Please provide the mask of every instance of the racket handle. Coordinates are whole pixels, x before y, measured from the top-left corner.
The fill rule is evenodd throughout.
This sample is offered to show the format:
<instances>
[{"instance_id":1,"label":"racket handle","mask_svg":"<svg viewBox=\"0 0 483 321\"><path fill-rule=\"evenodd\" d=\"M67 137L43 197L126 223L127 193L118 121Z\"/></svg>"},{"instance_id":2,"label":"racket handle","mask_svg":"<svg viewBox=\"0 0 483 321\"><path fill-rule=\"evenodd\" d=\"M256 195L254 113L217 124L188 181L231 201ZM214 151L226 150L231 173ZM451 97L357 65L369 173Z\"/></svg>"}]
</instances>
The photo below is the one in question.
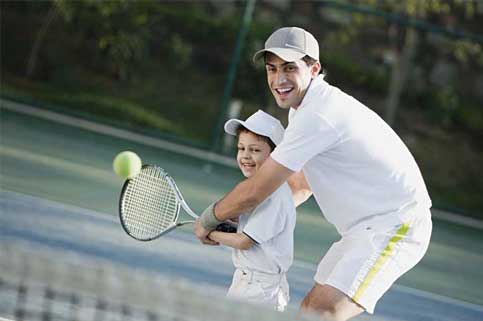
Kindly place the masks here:
<instances>
[{"instance_id":1,"label":"racket handle","mask_svg":"<svg viewBox=\"0 0 483 321\"><path fill-rule=\"evenodd\" d=\"M223 222L217 226L215 230L218 231L228 233L236 233L237 231L237 226L234 224L227 222Z\"/></svg>"}]
</instances>

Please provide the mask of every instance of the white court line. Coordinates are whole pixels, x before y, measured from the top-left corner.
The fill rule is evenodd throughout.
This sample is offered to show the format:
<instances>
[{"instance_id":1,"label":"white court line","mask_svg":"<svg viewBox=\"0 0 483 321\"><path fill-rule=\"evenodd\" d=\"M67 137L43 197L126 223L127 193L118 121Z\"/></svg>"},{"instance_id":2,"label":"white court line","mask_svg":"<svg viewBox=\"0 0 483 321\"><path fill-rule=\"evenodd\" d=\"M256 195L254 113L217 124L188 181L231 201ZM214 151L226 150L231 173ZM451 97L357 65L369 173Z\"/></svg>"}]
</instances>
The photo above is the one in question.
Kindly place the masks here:
<instances>
[{"instance_id":1,"label":"white court line","mask_svg":"<svg viewBox=\"0 0 483 321\"><path fill-rule=\"evenodd\" d=\"M211 152L192 147L181 145L157 138L155 138L111 126L98 123L75 117L65 115L39 108L34 108L27 105L10 101L4 99L0 99L1 107L11 111L48 120L65 125L80 128L89 131L123 139L173 152L232 167L237 167L237 163L233 158L224 156Z\"/></svg>"},{"instance_id":2,"label":"white court line","mask_svg":"<svg viewBox=\"0 0 483 321\"><path fill-rule=\"evenodd\" d=\"M417 289L401 285L397 285L392 286L398 290L398 291L420 297L433 300L438 301L449 304L456 305L460 306L466 309L474 310L478 312L483 313L483 306L476 304L456 299L440 295L422 290Z\"/></svg>"},{"instance_id":3,"label":"white court line","mask_svg":"<svg viewBox=\"0 0 483 321\"><path fill-rule=\"evenodd\" d=\"M12 197L13 196L16 200L21 199L25 199L27 198L36 202L44 205L48 207L53 207L60 210L67 212L74 212L74 213L94 218L101 218L111 222L118 223L118 218L116 215L108 214L80 207L51 200L31 195L24 194L19 192L7 190L4 189L0 191L0 196L4 195L8 197Z\"/></svg>"},{"instance_id":4,"label":"white court line","mask_svg":"<svg viewBox=\"0 0 483 321\"><path fill-rule=\"evenodd\" d=\"M39 108L34 108L27 105L3 99L0 98L0 107L15 112L67 125L102 134L119 138L181 154L235 168L237 167L236 161L232 158L220 155L192 147L177 144L164 140L136 133L111 126L97 123L79 118L65 115ZM483 221L476 219L432 208L432 213L434 218L478 229L483 229Z\"/></svg>"},{"instance_id":5,"label":"white court line","mask_svg":"<svg viewBox=\"0 0 483 321\"><path fill-rule=\"evenodd\" d=\"M462 215L457 215L443 210L437 209L432 208L431 210L434 217L435 217L439 219L458 224L479 229L483 229L483 221L474 218L461 216Z\"/></svg>"}]
</instances>

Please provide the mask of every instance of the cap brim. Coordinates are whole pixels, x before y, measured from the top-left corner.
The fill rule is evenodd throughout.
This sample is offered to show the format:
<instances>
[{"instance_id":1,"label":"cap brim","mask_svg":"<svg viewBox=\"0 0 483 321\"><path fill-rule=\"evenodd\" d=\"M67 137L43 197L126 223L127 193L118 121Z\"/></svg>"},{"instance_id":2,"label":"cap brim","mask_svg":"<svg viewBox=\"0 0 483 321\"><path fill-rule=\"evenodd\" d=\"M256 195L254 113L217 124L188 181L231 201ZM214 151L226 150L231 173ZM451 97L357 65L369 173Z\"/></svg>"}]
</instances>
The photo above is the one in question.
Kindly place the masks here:
<instances>
[{"instance_id":1,"label":"cap brim","mask_svg":"<svg viewBox=\"0 0 483 321\"><path fill-rule=\"evenodd\" d=\"M237 119L230 119L225 123L224 128L225 132L228 134L235 136L237 135L237 131L240 126L242 126L246 127L245 122Z\"/></svg>"},{"instance_id":2,"label":"cap brim","mask_svg":"<svg viewBox=\"0 0 483 321\"><path fill-rule=\"evenodd\" d=\"M225 132L228 134L235 136L237 135L237 131L240 126L242 126L252 132L258 135L269 137L270 135L262 128L255 126L254 125L238 119L230 119L225 123L224 128Z\"/></svg>"},{"instance_id":3,"label":"cap brim","mask_svg":"<svg viewBox=\"0 0 483 321\"><path fill-rule=\"evenodd\" d=\"M266 52L269 52L274 54L282 59L287 62L291 62L296 61L307 55L294 49L286 48L270 48L268 49L263 49L255 53L253 57L253 62L257 62L260 58L264 56Z\"/></svg>"}]
</instances>

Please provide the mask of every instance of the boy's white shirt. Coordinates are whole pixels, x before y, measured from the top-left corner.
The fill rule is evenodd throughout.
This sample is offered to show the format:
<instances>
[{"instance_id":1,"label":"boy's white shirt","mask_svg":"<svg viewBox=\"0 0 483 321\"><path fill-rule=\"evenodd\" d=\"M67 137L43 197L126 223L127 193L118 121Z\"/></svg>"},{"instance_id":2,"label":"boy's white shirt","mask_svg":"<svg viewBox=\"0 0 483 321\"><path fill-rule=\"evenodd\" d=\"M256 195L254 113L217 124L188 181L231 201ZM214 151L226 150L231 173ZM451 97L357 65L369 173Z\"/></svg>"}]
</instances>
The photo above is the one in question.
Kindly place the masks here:
<instances>
[{"instance_id":1,"label":"boy's white shirt","mask_svg":"<svg viewBox=\"0 0 483 321\"><path fill-rule=\"evenodd\" d=\"M238 233L244 233L257 243L247 250L242 250L234 249L232 257L235 268L244 269L272 274L287 272L293 261L293 251L294 245L293 236L296 220L296 212L291 191L287 183L284 183L263 202L260 204L249 214L239 216Z\"/></svg>"},{"instance_id":2,"label":"boy's white shirt","mask_svg":"<svg viewBox=\"0 0 483 321\"><path fill-rule=\"evenodd\" d=\"M340 234L346 233L359 222L369 219L373 219L384 224L398 224L408 219L405 215L413 212L404 210L409 207L418 206L431 207L431 202L419 169L412 155L399 137L378 115L351 96L328 84L321 75L313 80L300 106L296 109L291 108L289 114L289 122L282 141L270 155L274 160L293 171L303 170L308 183L319 206L327 220L335 225Z\"/></svg>"}]
</instances>

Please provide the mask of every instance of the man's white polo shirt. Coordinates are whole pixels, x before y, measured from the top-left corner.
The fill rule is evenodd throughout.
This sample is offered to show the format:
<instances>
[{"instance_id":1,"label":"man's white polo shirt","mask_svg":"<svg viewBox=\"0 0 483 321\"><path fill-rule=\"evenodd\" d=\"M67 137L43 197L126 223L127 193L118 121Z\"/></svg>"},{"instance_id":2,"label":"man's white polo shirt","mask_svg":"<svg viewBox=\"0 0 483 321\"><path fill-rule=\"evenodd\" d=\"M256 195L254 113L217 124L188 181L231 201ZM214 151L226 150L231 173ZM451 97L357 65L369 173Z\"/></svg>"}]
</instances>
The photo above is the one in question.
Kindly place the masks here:
<instances>
[{"instance_id":1,"label":"man's white polo shirt","mask_svg":"<svg viewBox=\"0 0 483 321\"><path fill-rule=\"evenodd\" d=\"M318 204L328 221L335 225L339 233L343 234L358 223L373 218L386 224L398 224L405 221L412 211L406 211L409 207L418 206L431 207L431 202L419 169L412 155L399 137L378 115L351 96L325 82L322 75L313 80L300 106L296 109L291 108L289 115L289 124L285 131L284 138L271 155L274 160L293 171L298 171L302 169Z\"/></svg>"}]
</instances>

